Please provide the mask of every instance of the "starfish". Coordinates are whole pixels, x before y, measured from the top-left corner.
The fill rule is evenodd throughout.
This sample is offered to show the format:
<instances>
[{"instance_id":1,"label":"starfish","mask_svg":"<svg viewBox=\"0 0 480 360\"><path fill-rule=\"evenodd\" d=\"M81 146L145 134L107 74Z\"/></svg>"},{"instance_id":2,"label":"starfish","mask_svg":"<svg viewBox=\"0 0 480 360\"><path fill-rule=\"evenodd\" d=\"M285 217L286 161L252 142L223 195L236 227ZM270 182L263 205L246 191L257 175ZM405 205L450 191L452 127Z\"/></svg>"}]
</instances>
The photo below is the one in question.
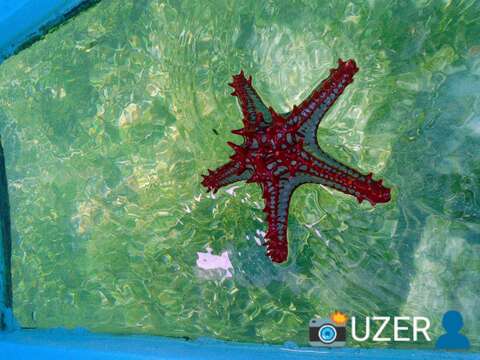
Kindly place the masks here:
<instances>
[{"instance_id":1,"label":"starfish","mask_svg":"<svg viewBox=\"0 0 480 360\"><path fill-rule=\"evenodd\" d=\"M265 236L266 253L273 262L282 263L288 258L287 228L290 197L297 187L307 183L321 184L357 198L360 203L365 200L369 201L373 206L378 203L384 203L390 201L390 189L383 186L382 180L374 181L371 173L365 175L336 160L323 151L317 141L317 128L324 115L353 80L353 76L358 70L354 60L343 61L339 59L337 68L330 70L330 75L316 87L306 100L285 114L279 114L271 107L267 108L252 85L252 77L246 78L243 71L233 77L233 81L230 85L234 90L231 95L236 96L242 111L244 128L232 132L245 138L243 144L238 145L228 141L228 145L235 151L227 163L213 171L208 169L208 175L203 175L202 185L214 193L221 187L244 180L248 183L257 183L262 187L265 204L264 212L267 216L268 230Z\"/></svg>"}]
</instances>

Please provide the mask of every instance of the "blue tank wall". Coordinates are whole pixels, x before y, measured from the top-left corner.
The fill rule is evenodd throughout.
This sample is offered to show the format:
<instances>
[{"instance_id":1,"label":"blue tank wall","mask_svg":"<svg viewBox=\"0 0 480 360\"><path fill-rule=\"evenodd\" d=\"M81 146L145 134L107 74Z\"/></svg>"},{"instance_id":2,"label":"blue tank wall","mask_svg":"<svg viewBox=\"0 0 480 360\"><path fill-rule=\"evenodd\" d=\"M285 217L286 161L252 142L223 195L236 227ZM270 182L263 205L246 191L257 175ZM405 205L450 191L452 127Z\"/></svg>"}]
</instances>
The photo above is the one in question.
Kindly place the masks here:
<instances>
[{"instance_id":1,"label":"blue tank wall","mask_svg":"<svg viewBox=\"0 0 480 360\"><path fill-rule=\"evenodd\" d=\"M342 348L333 349L297 347L293 344L277 345L244 344L206 339L198 339L194 341L189 341L151 336L118 336L93 334L81 329L68 331L63 329L53 329L51 330L26 330L0 334L0 352L5 359L34 359L38 360L49 359L103 359L160 359L219 360L224 359L235 360L254 359L269 360L332 360L349 359L390 360L394 359L403 360L410 360L431 359L444 360L479 359L479 353L466 353L433 351Z\"/></svg>"},{"instance_id":2,"label":"blue tank wall","mask_svg":"<svg viewBox=\"0 0 480 360\"><path fill-rule=\"evenodd\" d=\"M48 24L54 24L67 13L81 4L85 0L0 0L0 62L15 52L20 47L31 39L41 34L41 29L48 26Z\"/></svg>"}]
</instances>

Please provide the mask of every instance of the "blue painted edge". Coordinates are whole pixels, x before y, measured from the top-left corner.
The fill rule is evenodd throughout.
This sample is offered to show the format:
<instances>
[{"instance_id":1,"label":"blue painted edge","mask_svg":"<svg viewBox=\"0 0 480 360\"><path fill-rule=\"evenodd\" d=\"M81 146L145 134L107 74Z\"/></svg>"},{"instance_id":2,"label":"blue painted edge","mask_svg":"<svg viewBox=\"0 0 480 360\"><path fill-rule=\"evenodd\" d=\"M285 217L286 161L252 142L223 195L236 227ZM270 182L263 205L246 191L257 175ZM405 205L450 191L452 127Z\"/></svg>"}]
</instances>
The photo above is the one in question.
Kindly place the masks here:
<instances>
[{"instance_id":1,"label":"blue painted edge","mask_svg":"<svg viewBox=\"0 0 480 360\"><path fill-rule=\"evenodd\" d=\"M8 188L8 183L6 173L4 153L1 135L0 133L0 330L11 329L15 329L15 322L12 309L13 298L12 291L11 264L11 235L10 212Z\"/></svg>"},{"instance_id":2,"label":"blue painted edge","mask_svg":"<svg viewBox=\"0 0 480 360\"><path fill-rule=\"evenodd\" d=\"M284 345L248 344L201 338L192 341L156 336L131 335L127 336L100 334L91 333L83 329L68 330L59 328L46 330L21 330L9 332L0 332L0 353L2 358L9 359L108 359L158 359L162 360L179 359L197 360L202 359L215 360L226 359L231 360L260 359L264 360L337 359L371 359L376 360L397 359L401 360L432 359L445 360L456 359L480 359L480 353L450 352L427 350L411 350L344 348L331 349L307 347L298 347L291 342Z\"/></svg>"},{"instance_id":3,"label":"blue painted edge","mask_svg":"<svg viewBox=\"0 0 480 360\"><path fill-rule=\"evenodd\" d=\"M86 1L84 0L0 0L0 63L10 56L14 54L26 44L37 38L41 37L48 29L64 21L67 17L65 16Z\"/></svg>"}]
</instances>

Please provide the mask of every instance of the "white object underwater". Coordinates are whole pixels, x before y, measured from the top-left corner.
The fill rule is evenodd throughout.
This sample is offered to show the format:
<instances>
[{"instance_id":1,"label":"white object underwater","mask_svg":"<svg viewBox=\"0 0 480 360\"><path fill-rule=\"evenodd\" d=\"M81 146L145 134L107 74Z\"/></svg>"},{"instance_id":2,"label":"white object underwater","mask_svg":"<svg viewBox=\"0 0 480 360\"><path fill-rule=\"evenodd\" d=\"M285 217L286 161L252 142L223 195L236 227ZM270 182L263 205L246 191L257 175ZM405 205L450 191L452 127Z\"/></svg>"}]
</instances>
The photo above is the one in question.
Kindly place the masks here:
<instances>
[{"instance_id":1,"label":"white object underwater","mask_svg":"<svg viewBox=\"0 0 480 360\"><path fill-rule=\"evenodd\" d=\"M231 278L232 274L229 269L234 269L229 258L228 252L224 251L221 255L216 255L212 254L212 249L208 247L206 252L197 252L198 259L197 259L196 263L199 268L205 270L225 270L225 278Z\"/></svg>"}]
</instances>

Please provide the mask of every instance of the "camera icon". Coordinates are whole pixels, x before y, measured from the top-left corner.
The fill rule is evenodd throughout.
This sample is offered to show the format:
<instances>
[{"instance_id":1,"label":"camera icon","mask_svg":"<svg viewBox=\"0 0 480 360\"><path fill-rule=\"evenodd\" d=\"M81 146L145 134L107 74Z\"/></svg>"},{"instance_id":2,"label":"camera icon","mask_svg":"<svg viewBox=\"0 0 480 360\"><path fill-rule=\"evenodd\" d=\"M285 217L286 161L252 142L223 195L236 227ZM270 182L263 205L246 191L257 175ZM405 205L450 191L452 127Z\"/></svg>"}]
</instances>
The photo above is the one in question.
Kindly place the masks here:
<instances>
[{"instance_id":1,"label":"camera icon","mask_svg":"<svg viewBox=\"0 0 480 360\"><path fill-rule=\"evenodd\" d=\"M340 322L329 319L311 319L309 325L309 342L311 346L330 347L340 347L345 346L346 342L346 316L345 321ZM333 314L331 318L336 318Z\"/></svg>"}]
</instances>

